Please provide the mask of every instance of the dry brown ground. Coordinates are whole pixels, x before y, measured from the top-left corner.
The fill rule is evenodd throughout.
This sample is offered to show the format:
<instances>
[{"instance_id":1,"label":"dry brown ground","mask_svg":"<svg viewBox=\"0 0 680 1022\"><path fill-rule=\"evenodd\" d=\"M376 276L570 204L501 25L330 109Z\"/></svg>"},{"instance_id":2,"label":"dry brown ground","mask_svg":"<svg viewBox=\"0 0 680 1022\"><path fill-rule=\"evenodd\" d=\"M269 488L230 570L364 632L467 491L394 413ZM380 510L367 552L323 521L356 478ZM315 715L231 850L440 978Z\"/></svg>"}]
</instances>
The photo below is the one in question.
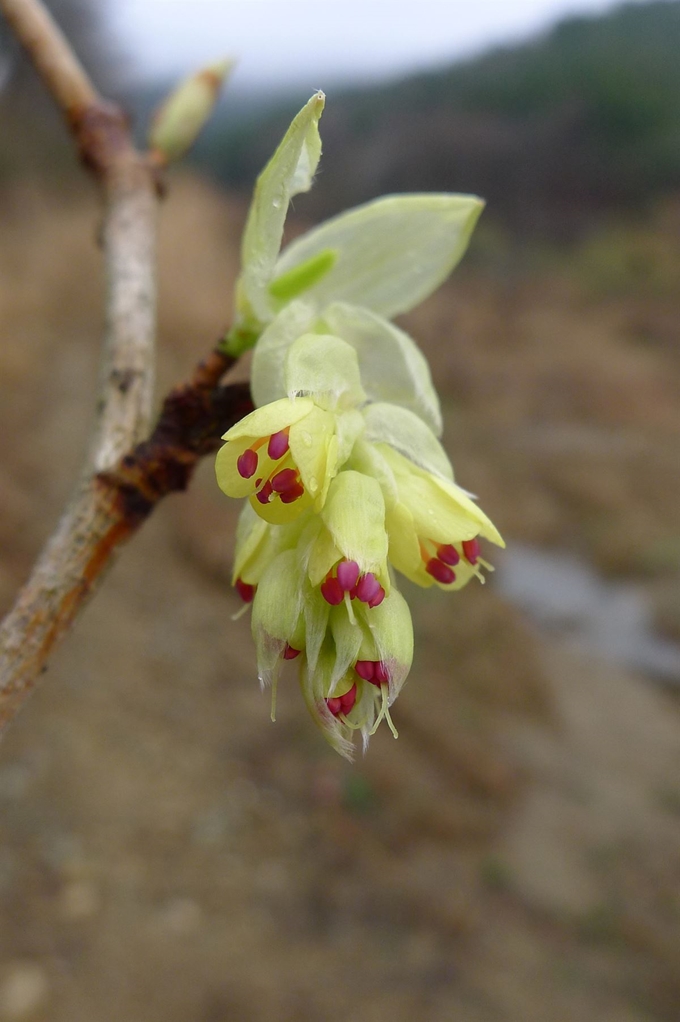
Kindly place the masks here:
<instances>
[{"instance_id":1,"label":"dry brown ground","mask_svg":"<svg viewBox=\"0 0 680 1022\"><path fill-rule=\"evenodd\" d=\"M410 592L419 638L414 675L394 711L401 739L378 733L365 759L350 768L324 747L306 716L291 672L274 726L256 683L247 625L229 620L236 604L226 583L235 508L216 493L207 465L190 495L171 499L122 557L0 749L0 1020L261 1022L417 1022L643 1022L680 1019L680 723L676 703L646 682L540 637L491 588L470 588L449 601L439 593ZM428 350L448 406L447 439L462 483L475 491L508 537L581 550L602 567L647 578L673 631L680 542L678 290L665 246L672 286L642 284L615 295L596 278L544 266L509 270L510 262L462 274L409 319ZM100 318L93 205L66 196L48 198L28 185L3 196L0 265L2 492L0 599L6 606L74 479L91 409ZM241 209L195 181L177 180L163 215L161 301L162 381L179 377L225 325Z\"/></svg>"}]
</instances>

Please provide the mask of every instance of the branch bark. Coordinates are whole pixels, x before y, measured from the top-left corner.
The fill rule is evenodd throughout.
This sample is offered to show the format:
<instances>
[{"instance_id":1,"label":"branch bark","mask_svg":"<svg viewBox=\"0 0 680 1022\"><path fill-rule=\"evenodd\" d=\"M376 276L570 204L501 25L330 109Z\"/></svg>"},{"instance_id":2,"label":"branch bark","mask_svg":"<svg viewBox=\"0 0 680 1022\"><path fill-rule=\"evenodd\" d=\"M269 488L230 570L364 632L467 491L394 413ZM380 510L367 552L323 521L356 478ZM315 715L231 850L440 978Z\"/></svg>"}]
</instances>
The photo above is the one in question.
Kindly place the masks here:
<instances>
[{"instance_id":1,"label":"branch bark","mask_svg":"<svg viewBox=\"0 0 680 1022\"><path fill-rule=\"evenodd\" d=\"M47 658L69 628L118 546L136 531L163 495L186 487L199 457L218 446L221 434L252 407L246 388L218 386L232 360L214 351L196 370L191 380L174 390L166 399L160 419L149 440L139 443L148 430L152 402L155 331L155 251L158 184L155 163L134 149L124 114L99 96L63 36L39 0L0 0L0 8L61 108L85 163L101 184L104 197L103 247L107 282L106 321L99 400L91 445L82 476L57 528L40 555L27 583L0 627L0 733L19 710L45 668Z\"/></svg>"}]
</instances>

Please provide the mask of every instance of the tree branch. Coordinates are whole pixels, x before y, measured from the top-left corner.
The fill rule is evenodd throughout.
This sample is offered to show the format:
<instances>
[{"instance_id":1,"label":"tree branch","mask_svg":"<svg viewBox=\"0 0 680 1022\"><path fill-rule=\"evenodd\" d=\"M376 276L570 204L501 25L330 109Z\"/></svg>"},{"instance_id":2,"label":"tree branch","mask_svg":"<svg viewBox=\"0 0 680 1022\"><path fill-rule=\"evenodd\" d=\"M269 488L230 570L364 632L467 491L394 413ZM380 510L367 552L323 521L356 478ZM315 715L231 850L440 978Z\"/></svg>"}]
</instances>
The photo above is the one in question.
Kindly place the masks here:
<instances>
[{"instance_id":1,"label":"tree branch","mask_svg":"<svg viewBox=\"0 0 680 1022\"><path fill-rule=\"evenodd\" d=\"M219 381L233 361L215 351L196 369L193 378L167 396L159 422L149 440L138 443L147 431L152 400L155 328L155 255L157 188L156 169L147 156L134 150L123 112L100 98L67 42L39 0L0 0L0 8L28 53L65 116L86 165L102 185L105 203L103 241L107 283L106 325L96 423L84 471L72 499L0 629L0 731L6 726L32 691L48 657L68 629L108 563L114 550L135 532L164 494L186 487L199 457L218 446L221 434L252 407L245 386L219 387Z\"/></svg>"},{"instance_id":2,"label":"tree branch","mask_svg":"<svg viewBox=\"0 0 680 1022\"><path fill-rule=\"evenodd\" d=\"M78 121L86 109L101 103L101 99L74 54L68 42L46 8L35 0L2 0L0 8L14 34L27 52L50 92L72 126Z\"/></svg>"}]
</instances>

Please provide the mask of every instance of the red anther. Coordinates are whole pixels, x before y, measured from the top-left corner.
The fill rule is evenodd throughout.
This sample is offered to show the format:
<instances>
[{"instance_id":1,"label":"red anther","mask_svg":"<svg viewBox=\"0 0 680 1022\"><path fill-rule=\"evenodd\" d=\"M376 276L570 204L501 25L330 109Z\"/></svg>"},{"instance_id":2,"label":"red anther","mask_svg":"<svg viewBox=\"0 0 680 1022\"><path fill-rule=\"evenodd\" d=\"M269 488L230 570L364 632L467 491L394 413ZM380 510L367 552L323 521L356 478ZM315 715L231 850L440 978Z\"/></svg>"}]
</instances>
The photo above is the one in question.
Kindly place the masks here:
<instances>
[{"instance_id":1,"label":"red anther","mask_svg":"<svg viewBox=\"0 0 680 1022\"><path fill-rule=\"evenodd\" d=\"M339 697L333 697L325 700L328 708L332 715L337 717L342 711L342 699Z\"/></svg>"},{"instance_id":2,"label":"red anther","mask_svg":"<svg viewBox=\"0 0 680 1022\"><path fill-rule=\"evenodd\" d=\"M384 587L380 586L378 591L375 596L371 598L368 602L369 608L374 608L381 604L385 598L385 592Z\"/></svg>"},{"instance_id":3,"label":"red anther","mask_svg":"<svg viewBox=\"0 0 680 1022\"><path fill-rule=\"evenodd\" d=\"M258 463L258 457L257 452L249 448L242 453L237 460L237 470L242 477L248 479L254 475L257 469Z\"/></svg>"},{"instance_id":4,"label":"red anther","mask_svg":"<svg viewBox=\"0 0 680 1022\"><path fill-rule=\"evenodd\" d=\"M291 503L303 496L305 492L304 487L301 483L298 482L284 492L280 493L280 499L282 503L287 504Z\"/></svg>"},{"instance_id":5,"label":"red anther","mask_svg":"<svg viewBox=\"0 0 680 1022\"><path fill-rule=\"evenodd\" d=\"M473 565L476 564L480 551L480 547L478 539L475 538L462 543L464 555L469 563Z\"/></svg>"},{"instance_id":6,"label":"red anther","mask_svg":"<svg viewBox=\"0 0 680 1022\"><path fill-rule=\"evenodd\" d=\"M374 676L375 664L373 661L363 660L365 661L359 660L353 665L356 672L364 681L372 681Z\"/></svg>"},{"instance_id":7,"label":"red anther","mask_svg":"<svg viewBox=\"0 0 680 1022\"><path fill-rule=\"evenodd\" d=\"M358 599L363 602L369 603L378 593L380 589L380 584L373 573L368 572L359 579L356 589L356 594Z\"/></svg>"},{"instance_id":8,"label":"red anther","mask_svg":"<svg viewBox=\"0 0 680 1022\"><path fill-rule=\"evenodd\" d=\"M243 601L247 603L252 602L256 590L256 586L246 583L239 577L234 584L236 590Z\"/></svg>"},{"instance_id":9,"label":"red anther","mask_svg":"<svg viewBox=\"0 0 680 1022\"><path fill-rule=\"evenodd\" d=\"M349 592L350 597L353 601L357 596L357 586L355 585Z\"/></svg>"},{"instance_id":10,"label":"red anther","mask_svg":"<svg viewBox=\"0 0 680 1022\"><path fill-rule=\"evenodd\" d=\"M332 606L338 605L343 602L344 594L337 578L331 576L326 579L320 588L323 598Z\"/></svg>"},{"instance_id":11,"label":"red anther","mask_svg":"<svg viewBox=\"0 0 680 1022\"><path fill-rule=\"evenodd\" d=\"M344 694L340 698L342 712L346 715L351 711L354 706L356 701L357 691L356 683L354 683L350 689Z\"/></svg>"},{"instance_id":12,"label":"red anther","mask_svg":"<svg viewBox=\"0 0 680 1022\"><path fill-rule=\"evenodd\" d=\"M351 592L355 587L357 583L359 575L359 566L355 561L343 560L338 563L336 571L339 584L344 591Z\"/></svg>"},{"instance_id":13,"label":"red anther","mask_svg":"<svg viewBox=\"0 0 680 1022\"><path fill-rule=\"evenodd\" d=\"M279 460L289 450L289 440L287 431L283 430L271 435L268 443L267 452L269 456L272 460Z\"/></svg>"},{"instance_id":14,"label":"red anther","mask_svg":"<svg viewBox=\"0 0 680 1022\"><path fill-rule=\"evenodd\" d=\"M260 477L255 481L256 488L259 488L261 485L263 481L262 477Z\"/></svg>"},{"instance_id":15,"label":"red anther","mask_svg":"<svg viewBox=\"0 0 680 1022\"><path fill-rule=\"evenodd\" d=\"M296 470L292 468L288 468L280 471L273 476L271 480L271 484L274 491L282 493L294 487L298 483Z\"/></svg>"},{"instance_id":16,"label":"red anther","mask_svg":"<svg viewBox=\"0 0 680 1022\"><path fill-rule=\"evenodd\" d=\"M283 654L283 659L288 660L296 659L295 658L300 655L300 650L294 648L288 644L286 644Z\"/></svg>"},{"instance_id":17,"label":"red anther","mask_svg":"<svg viewBox=\"0 0 680 1022\"><path fill-rule=\"evenodd\" d=\"M256 497L259 502L263 504L268 504L273 491L272 486L270 481L267 481L260 490L256 492Z\"/></svg>"},{"instance_id":18,"label":"red anther","mask_svg":"<svg viewBox=\"0 0 680 1022\"><path fill-rule=\"evenodd\" d=\"M460 562L460 555L453 545L448 544L438 546L437 551L438 559L450 566L454 567Z\"/></svg>"},{"instance_id":19,"label":"red anther","mask_svg":"<svg viewBox=\"0 0 680 1022\"><path fill-rule=\"evenodd\" d=\"M456 576L454 571L447 565L436 558L432 558L427 563L425 569L434 579L443 584L449 584L455 581Z\"/></svg>"},{"instance_id":20,"label":"red anther","mask_svg":"<svg viewBox=\"0 0 680 1022\"><path fill-rule=\"evenodd\" d=\"M373 680L375 684L387 684L390 679L390 674L384 662L380 661L375 663L375 666Z\"/></svg>"}]
</instances>

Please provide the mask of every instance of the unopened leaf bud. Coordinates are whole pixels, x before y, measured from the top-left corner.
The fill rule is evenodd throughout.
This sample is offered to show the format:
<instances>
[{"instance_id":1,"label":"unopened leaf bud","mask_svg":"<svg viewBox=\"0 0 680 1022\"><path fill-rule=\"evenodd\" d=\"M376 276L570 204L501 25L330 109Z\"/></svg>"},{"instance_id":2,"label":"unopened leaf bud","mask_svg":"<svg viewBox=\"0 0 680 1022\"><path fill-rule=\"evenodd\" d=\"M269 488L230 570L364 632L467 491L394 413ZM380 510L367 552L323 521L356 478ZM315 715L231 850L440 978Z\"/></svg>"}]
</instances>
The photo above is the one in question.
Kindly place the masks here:
<instances>
[{"instance_id":1,"label":"unopened leaf bud","mask_svg":"<svg viewBox=\"0 0 680 1022\"><path fill-rule=\"evenodd\" d=\"M179 160L194 143L215 107L223 83L233 66L233 61L225 60L206 67L181 83L166 99L154 115L149 134L149 146L154 155L164 164Z\"/></svg>"}]
</instances>

